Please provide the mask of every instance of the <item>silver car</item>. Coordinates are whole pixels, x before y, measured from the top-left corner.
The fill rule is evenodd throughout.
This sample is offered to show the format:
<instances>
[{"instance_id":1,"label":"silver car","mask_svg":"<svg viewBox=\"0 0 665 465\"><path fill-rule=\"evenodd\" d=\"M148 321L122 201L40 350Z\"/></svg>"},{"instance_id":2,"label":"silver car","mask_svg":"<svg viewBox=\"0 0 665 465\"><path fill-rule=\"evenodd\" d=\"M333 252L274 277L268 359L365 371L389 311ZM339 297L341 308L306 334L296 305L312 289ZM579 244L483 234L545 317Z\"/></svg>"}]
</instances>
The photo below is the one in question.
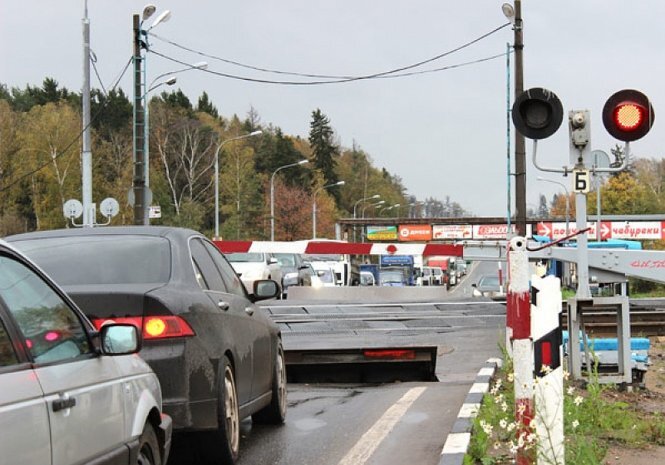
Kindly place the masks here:
<instances>
[{"instance_id":1,"label":"silver car","mask_svg":"<svg viewBox=\"0 0 665 465\"><path fill-rule=\"evenodd\" d=\"M97 331L71 300L36 266L5 242L0 240L0 448L3 463L27 465L97 463L114 463L163 465L167 461L171 439L171 418L161 412L162 402L159 381L147 364L135 354L141 348L137 328L124 324L109 324Z\"/></svg>"}]
</instances>

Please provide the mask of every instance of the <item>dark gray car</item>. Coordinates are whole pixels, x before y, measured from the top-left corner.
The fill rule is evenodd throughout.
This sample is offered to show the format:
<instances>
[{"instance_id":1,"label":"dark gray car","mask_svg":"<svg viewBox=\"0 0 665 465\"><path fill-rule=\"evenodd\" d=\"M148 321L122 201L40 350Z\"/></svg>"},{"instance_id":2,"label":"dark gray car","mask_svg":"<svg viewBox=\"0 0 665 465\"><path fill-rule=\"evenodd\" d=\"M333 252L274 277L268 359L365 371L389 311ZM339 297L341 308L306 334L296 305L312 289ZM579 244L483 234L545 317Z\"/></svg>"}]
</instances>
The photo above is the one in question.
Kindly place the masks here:
<instances>
[{"instance_id":1,"label":"dark gray car","mask_svg":"<svg viewBox=\"0 0 665 465\"><path fill-rule=\"evenodd\" d=\"M143 332L143 348L140 354L156 372L162 386L164 410L173 418L175 432L198 432L201 456L197 463L233 463L239 455L239 420L251 414L256 420L274 423L283 423L286 412L286 377L283 351L278 327L255 305L254 301L277 296L280 288L275 281L259 280L254 283L253 293L249 295L231 266L214 244L195 231L180 228L139 226L72 229L30 233L6 238L50 274L76 302L97 327L109 321L133 323Z\"/></svg>"}]
</instances>

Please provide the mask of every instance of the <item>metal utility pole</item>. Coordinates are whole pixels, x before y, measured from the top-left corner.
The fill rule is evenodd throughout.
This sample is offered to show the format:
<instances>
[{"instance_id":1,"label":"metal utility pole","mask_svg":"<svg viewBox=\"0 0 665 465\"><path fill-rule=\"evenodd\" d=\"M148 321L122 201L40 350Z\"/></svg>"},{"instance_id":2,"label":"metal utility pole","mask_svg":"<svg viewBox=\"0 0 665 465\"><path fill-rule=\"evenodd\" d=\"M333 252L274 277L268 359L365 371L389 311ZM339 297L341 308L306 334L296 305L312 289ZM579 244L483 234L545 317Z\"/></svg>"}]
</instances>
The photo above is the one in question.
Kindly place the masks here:
<instances>
[{"instance_id":1,"label":"metal utility pole","mask_svg":"<svg viewBox=\"0 0 665 465\"><path fill-rule=\"evenodd\" d=\"M90 83L90 24L88 16L87 0L84 3L83 34L83 76L82 99L82 125L83 129L82 140L82 152L81 156L82 176L83 227L93 227L95 218L95 209L92 203L92 161L91 146Z\"/></svg>"},{"instance_id":2,"label":"metal utility pole","mask_svg":"<svg viewBox=\"0 0 665 465\"><path fill-rule=\"evenodd\" d=\"M140 225L147 224L147 197L145 173L145 146L144 142L145 134L145 112L143 106L141 40L140 19L140 15L133 15L133 33L134 89L134 122L133 133L134 145L133 147L134 159L133 191L134 195L134 225Z\"/></svg>"},{"instance_id":3,"label":"metal utility pole","mask_svg":"<svg viewBox=\"0 0 665 465\"><path fill-rule=\"evenodd\" d=\"M526 161L525 138L518 130L515 134L515 189L516 211L516 227L518 236L526 236ZM514 0L515 17L514 32L515 76L515 98L519 97L523 92L524 88L523 81L523 25L521 13L521 0Z\"/></svg>"}]
</instances>

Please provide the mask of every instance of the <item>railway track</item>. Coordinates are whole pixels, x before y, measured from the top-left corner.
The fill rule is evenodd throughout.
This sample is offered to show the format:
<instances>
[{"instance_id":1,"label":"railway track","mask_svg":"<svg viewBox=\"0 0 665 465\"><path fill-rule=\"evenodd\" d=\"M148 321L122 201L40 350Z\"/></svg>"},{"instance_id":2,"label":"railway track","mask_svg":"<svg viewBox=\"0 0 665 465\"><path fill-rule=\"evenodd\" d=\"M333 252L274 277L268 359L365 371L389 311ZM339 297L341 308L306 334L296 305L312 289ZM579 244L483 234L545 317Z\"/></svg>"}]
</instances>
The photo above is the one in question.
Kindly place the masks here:
<instances>
[{"instance_id":1,"label":"railway track","mask_svg":"<svg viewBox=\"0 0 665 465\"><path fill-rule=\"evenodd\" d=\"M643 302L639 301L631 301L630 308L630 316L631 336L636 337L642 336L644 337L665 335L665 302L659 301L658 302L646 301ZM617 330L617 314L615 310L610 307L596 307L592 310L585 310L582 317L585 329L587 333L599 336L609 337L616 336ZM567 317L566 306L564 302L564 310L562 316L563 329L567 329Z\"/></svg>"}]
</instances>

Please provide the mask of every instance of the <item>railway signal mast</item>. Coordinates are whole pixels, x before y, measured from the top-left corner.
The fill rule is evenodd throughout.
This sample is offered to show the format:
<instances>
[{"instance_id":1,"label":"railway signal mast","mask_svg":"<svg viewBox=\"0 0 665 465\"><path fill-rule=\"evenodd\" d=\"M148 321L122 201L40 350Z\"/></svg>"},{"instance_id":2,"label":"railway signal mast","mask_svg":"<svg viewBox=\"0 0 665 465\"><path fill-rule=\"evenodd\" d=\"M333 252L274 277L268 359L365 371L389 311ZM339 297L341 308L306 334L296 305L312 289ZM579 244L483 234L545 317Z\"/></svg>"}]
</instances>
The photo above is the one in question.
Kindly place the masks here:
<instances>
[{"instance_id":1,"label":"railway signal mast","mask_svg":"<svg viewBox=\"0 0 665 465\"><path fill-rule=\"evenodd\" d=\"M526 91L517 98L513 106L512 117L517 130L534 141L532 158L535 167L542 171L561 173L565 176L572 175L572 189L575 193L576 203L576 225L579 232L585 231L587 226L586 196L590 186L590 174L618 172L626 169L630 151L630 143L643 137L650 131L655 119L655 112L647 96L637 90L627 89L619 91L609 97L604 106L602 116L605 128L615 138L625 142L624 155L620 166L603 168L595 166L590 170L585 164L585 160L591 160L590 112L586 110L572 110L568 114L570 165L559 168L546 167L537 164L537 140L546 138L554 134L562 123L563 107L557 96L547 89L535 88ZM628 299L624 288L622 296L605 298L592 298L589 285L589 253L586 233L578 234L576 254L577 270L577 291L575 299L569 299L570 369L574 377L581 377L581 357L579 349L579 331L584 309L597 304L612 305L617 307L618 338L621 344L619 350L619 377L610 381L631 382L630 357L630 329ZM622 257L612 271L625 273L628 255L636 252L621 250ZM550 247L551 258L558 258L555 249ZM565 253L567 259L571 258L571 253Z\"/></svg>"}]
</instances>

